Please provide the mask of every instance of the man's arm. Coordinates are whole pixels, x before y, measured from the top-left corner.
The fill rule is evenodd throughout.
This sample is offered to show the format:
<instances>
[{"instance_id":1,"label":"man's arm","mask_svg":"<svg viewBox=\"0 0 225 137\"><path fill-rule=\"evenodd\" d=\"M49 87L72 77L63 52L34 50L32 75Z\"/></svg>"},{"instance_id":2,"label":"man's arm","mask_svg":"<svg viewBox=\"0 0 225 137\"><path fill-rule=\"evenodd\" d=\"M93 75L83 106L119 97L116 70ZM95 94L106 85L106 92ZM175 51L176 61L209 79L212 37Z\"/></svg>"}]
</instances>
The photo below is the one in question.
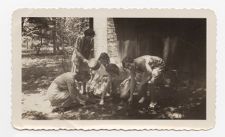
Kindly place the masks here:
<instances>
[{"instance_id":1,"label":"man's arm","mask_svg":"<svg viewBox=\"0 0 225 137\"><path fill-rule=\"evenodd\" d=\"M81 104L82 104L86 103L79 97L79 92L77 88L75 88L75 86L74 81L70 80L68 80L66 81L69 93L72 98L73 99L77 101Z\"/></svg>"},{"instance_id":2,"label":"man's arm","mask_svg":"<svg viewBox=\"0 0 225 137\"><path fill-rule=\"evenodd\" d=\"M81 42L82 44L81 39L83 38L79 37L78 37L74 46L74 48L73 57L75 55L83 61L86 61L85 57L80 53L81 47Z\"/></svg>"},{"instance_id":3,"label":"man's arm","mask_svg":"<svg viewBox=\"0 0 225 137\"><path fill-rule=\"evenodd\" d=\"M152 75L152 69L150 65L149 66L149 61L146 61L145 63L146 73L147 71L147 76L140 84L140 86L144 85L146 83L151 79Z\"/></svg>"},{"instance_id":4,"label":"man's arm","mask_svg":"<svg viewBox=\"0 0 225 137\"><path fill-rule=\"evenodd\" d=\"M84 61L85 60L86 60L82 54L76 49L74 49L73 56L75 53L77 57Z\"/></svg>"}]
</instances>

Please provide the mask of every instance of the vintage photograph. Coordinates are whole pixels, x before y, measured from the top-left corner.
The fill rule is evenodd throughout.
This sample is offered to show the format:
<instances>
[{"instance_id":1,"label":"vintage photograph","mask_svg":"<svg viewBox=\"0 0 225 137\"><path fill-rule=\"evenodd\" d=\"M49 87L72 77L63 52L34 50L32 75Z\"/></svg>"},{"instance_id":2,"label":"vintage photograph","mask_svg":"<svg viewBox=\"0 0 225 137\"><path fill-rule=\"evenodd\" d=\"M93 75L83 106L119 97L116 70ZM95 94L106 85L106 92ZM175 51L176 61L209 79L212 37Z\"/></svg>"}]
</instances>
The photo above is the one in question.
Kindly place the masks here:
<instances>
[{"instance_id":1,"label":"vintage photograph","mask_svg":"<svg viewBox=\"0 0 225 137\"><path fill-rule=\"evenodd\" d=\"M21 97L17 103L21 105L21 110L20 119L25 120L126 120L198 120L202 121L207 120L207 49L207 17L146 17L102 17L90 16L76 17L58 16L54 17L48 16L21 16L20 20L21 44L16 45L20 46L21 64Z\"/></svg>"}]
</instances>

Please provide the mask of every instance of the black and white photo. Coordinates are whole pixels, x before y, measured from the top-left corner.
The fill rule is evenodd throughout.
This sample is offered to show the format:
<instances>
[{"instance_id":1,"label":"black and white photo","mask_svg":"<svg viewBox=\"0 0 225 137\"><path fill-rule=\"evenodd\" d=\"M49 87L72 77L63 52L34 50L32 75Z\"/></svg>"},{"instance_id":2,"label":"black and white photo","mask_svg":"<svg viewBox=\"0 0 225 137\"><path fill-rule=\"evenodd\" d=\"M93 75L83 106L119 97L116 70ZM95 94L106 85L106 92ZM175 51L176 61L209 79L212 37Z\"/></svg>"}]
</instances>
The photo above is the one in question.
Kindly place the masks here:
<instances>
[{"instance_id":1,"label":"black and white photo","mask_svg":"<svg viewBox=\"0 0 225 137\"><path fill-rule=\"evenodd\" d=\"M20 67L12 66L21 74L21 81L18 87L22 90L15 91L21 98L16 99L20 109L18 114L22 121L40 121L56 120L61 122L68 120L86 122L93 120L102 120L110 124L109 120L114 122L125 121L129 124L129 122L139 121L148 122L150 126L152 121L168 122L164 127L168 126L170 121L182 122L195 121L206 122L213 118L209 114L209 106L213 106L214 94L212 90L215 85L210 77L214 75L213 71L209 72L209 63L213 63L209 58L215 48L213 41L208 39L213 33L211 23L214 23L210 12L202 11L202 15L193 13L190 17L184 10L184 16L178 16L171 14L167 16L155 16L163 11L156 11L154 16L143 10L143 14L129 15L130 10L125 12L120 16L112 11L104 11L110 15L101 16L101 11L93 11L93 16L91 10L80 14L62 16L55 11L55 16L42 15L49 10L44 10L40 14L28 16L23 12L16 17L18 25L16 29L20 32L18 37L21 38L21 42L14 44L14 54L20 52ZM210 108L212 113L215 108ZM213 85L209 89L209 83ZM148 127L147 122L144 127Z\"/></svg>"}]
</instances>

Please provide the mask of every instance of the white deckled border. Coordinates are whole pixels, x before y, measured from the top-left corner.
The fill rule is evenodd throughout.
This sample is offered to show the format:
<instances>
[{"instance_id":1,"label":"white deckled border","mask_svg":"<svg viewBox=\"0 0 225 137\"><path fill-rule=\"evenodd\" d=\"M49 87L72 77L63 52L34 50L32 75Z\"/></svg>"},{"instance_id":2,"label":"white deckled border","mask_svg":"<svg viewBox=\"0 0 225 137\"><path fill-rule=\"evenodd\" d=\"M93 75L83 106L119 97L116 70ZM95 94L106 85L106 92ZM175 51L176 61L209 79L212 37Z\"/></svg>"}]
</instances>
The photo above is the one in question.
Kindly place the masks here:
<instances>
[{"instance_id":1,"label":"white deckled border","mask_svg":"<svg viewBox=\"0 0 225 137\"><path fill-rule=\"evenodd\" d=\"M17 129L31 129L36 130L40 129L47 130L52 129L56 130L63 129L69 130L73 129L80 130L99 130L103 129L108 130L149 130L153 129L162 130L207 130L213 128L215 125L215 109L216 87L216 17L213 11L204 9L178 9L117 9L19 9L14 12L12 19L12 38L13 48L12 53L13 57L12 64L12 71L13 75L12 84L12 122L13 126ZM22 74L21 51L21 17L54 17L95 17L93 18L102 17L129 17L164 18L207 18L207 91L207 116L206 120L25 120L21 119L21 113L22 107L21 103L22 87Z\"/></svg>"}]
</instances>

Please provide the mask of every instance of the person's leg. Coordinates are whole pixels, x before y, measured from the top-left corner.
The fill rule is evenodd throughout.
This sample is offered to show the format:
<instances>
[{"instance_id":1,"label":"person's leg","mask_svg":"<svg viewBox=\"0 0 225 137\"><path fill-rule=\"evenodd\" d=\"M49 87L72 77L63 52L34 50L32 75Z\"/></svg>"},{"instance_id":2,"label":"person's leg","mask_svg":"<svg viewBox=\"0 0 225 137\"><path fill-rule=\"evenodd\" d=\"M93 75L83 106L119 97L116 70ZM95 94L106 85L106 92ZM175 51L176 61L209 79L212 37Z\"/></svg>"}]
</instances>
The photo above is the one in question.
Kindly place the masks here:
<instances>
[{"instance_id":1,"label":"person's leg","mask_svg":"<svg viewBox=\"0 0 225 137\"><path fill-rule=\"evenodd\" d=\"M139 91L137 91L140 98L138 102L139 103L141 104L145 102L143 101L145 101L147 96L146 95L146 94L148 90L148 83L144 83L146 84L143 84L141 88L140 87ZM141 82L144 81L148 80L149 76L149 73L145 72L143 73L142 73L140 77L141 77Z\"/></svg>"},{"instance_id":2,"label":"person's leg","mask_svg":"<svg viewBox=\"0 0 225 137\"><path fill-rule=\"evenodd\" d=\"M62 102L60 107L64 108L68 108L78 106L79 104L79 102L78 101L73 99L69 96L69 97Z\"/></svg>"},{"instance_id":3,"label":"person's leg","mask_svg":"<svg viewBox=\"0 0 225 137\"><path fill-rule=\"evenodd\" d=\"M80 71L82 83L82 93L85 94L87 93L86 88L87 90L87 84L86 83L90 80L91 76L90 71L87 70L90 68L87 68L89 67L84 64L81 71Z\"/></svg>"},{"instance_id":4,"label":"person's leg","mask_svg":"<svg viewBox=\"0 0 225 137\"><path fill-rule=\"evenodd\" d=\"M63 112L65 107L68 107L69 105L69 101L67 101L69 97L69 94L67 94L63 92L58 92L54 94L53 93L50 97L49 95L49 100L51 104L52 108L53 106L52 112Z\"/></svg>"},{"instance_id":5,"label":"person's leg","mask_svg":"<svg viewBox=\"0 0 225 137\"><path fill-rule=\"evenodd\" d=\"M146 94L148 90L148 85L146 82L141 88L141 89L142 90L138 91L139 99L138 103L142 104L142 102L143 104L146 99L147 95L148 94Z\"/></svg>"},{"instance_id":6,"label":"person's leg","mask_svg":"<svg viewBox=\"0 0 225 137\"><path fill-rule=\"evenodd\" d=\"M108 90L109 90L110 82L108 77L104 77L106 78L103 78L103 82L100 89L101 91L101 99L99 104L102 105L104 104L104 97L105 97Z\"/></svg>"},{"instance_id":7,"label":"person's leg","mask_svg":"<svg viewBox=\"0 0 225 137\"><path fill-rule=\"evenodd\" d=\"M53 112L64 113L64 112L72 109L81 105L80 103L75 100L74 100L70 97L68 97L68 98L64 100L60 103L62 105L58 106L55 106L53 110L51 111Z\"/></svg>"},{"instance_id":8,"label":"person's leg","mask_svg":"<svg viewBox=\"0 0 225 137\"><path fill-rule=\"evenodd\" d=\"M148 87L149 90L147 91L150 93L146 93L150 95L150 101L149 108L154 108L157 103L156 101L155 94L156 90L155 92L156 89L153 84L149 84Z\"/></svg>"},{"instance_id":9,"label":"person's leg","mask_svg":"<svg viewBox=\"0 0 225 137\"><path fill-rule=\"evenodd\" d=\"M130 86L130 79L131 81L130 77L126 79L120 84L120 91L119 95L120 93L120 98L123 99L127 99L128 98L130 93L129 94Z\"/></svg>"},{"instance_id":10,"label":"person's leg","mask_svg":"<svg viewBox=\"0 0 225 137\"><path fill-rule=\"evenodd\" d=\"M65 94L59 89L57 84L53 82L49 87L47 93L48 99L50 102L51 106L55 107L59 106L59 105L67 96L65 98Z\"/></svg>"},{"instance_id":11,"label":"person's leg","mask_svg":"<svg viewBox=\"0 0 225 137\"><path fill-rule=\"evenodd\" d=\"M82 90L83 86L82 88L82 82L77 82L77 88L80 94L81 93L82 94L83 93Z\"/></svg>"},{"instance_id":12,"label":"person's leg","mask_svg":"<svg viewBox=\"0 0 225 137\"><path fill-rule=\"evenodd\" d=\"M83 82L83 94L86 94L86 82Z\"/></svg>"},{"instance_id":13,"label":"person's leg","mask_svg":"<svg viewBox=\"0 0 225 137\"><path fill-rule=\"evenodd\" d=\"M152 77L150 81L149 80L148 88L150 92L149 95L150 93L150 101L149 108L155 108L156 104L157 106L156 93L158 89L157 84L158 86L158 82L162 73L162 69L158 68L154 69L153 69L152 73Z\"/></svg>"}]
</instances>

